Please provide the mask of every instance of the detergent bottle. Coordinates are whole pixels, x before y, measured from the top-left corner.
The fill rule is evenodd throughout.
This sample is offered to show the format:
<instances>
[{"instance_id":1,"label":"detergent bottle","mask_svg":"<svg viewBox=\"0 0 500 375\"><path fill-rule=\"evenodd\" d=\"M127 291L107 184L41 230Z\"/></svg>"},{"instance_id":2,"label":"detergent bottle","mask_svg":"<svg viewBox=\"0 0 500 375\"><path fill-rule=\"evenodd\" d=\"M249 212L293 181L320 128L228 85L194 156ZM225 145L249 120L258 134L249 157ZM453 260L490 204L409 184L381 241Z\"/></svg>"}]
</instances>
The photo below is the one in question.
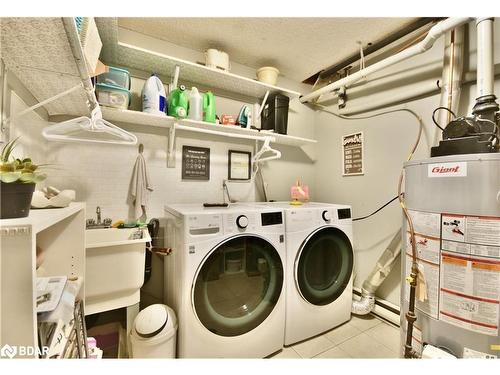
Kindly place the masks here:
<instances>
[{"instance_id":1,"label":"detergent bottle","mask_svg":"<svg viewBox=\"0 0 500 375\"><path fill-rule=\"evenodd\" d=\"M203 119L205 122L216 123L216 117L215 98L214 94L212 92L208 91L203 96Z\"/></svg>"},{"instance_id":2,"label":"detergent bottle","mask_svg":"<svg viewBox=\"0 0 500 375\"><path fill-rule=\"evenodd\" d=\"M142 97L142 111L145 112L155 114L165 114L167 107L167 102L165 90L162 81L153 73L149 79L145 83L143 87L141 95Z\"/></svg>"},{"instance_id":3,"label":"detergent bottle","mask_svg":"<svg viewBox=\"0 0 500 375\"><path fill-rule=\"evenodd\" d=\"M188 99L187 94L185 91L185 86L181 85L170 93L168 111L168 115L178 118L186 118L188 111Z\"/></svg>"},{"instance_id":4,"label":"detergent bottle","mask_svg":"<svg viewBox=\"0 0 500 375\"><path fill-rule=\"evenodd\" d=\"M203 106L202 97L201 95L196 87L192 87L189 97L189 103L188 118L194 120L198 121L202 121L203 115Z\"/></svg>"}]
</instances>

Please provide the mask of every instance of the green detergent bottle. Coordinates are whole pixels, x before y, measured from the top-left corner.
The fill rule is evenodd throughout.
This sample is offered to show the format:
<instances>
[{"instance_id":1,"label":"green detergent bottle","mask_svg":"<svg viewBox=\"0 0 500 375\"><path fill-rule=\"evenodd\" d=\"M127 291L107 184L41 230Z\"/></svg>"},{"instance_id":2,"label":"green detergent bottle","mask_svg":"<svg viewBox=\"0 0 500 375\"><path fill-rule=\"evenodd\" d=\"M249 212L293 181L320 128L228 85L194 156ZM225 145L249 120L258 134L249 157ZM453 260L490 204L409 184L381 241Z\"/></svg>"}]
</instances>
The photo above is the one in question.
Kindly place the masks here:
<instances>
[{"instance_id":1,"label":"green detergent bottle","mask_svg":"<svg viewBox=\"0 0 500 375\"><path fill-rule=\"evenodd\" d=\"M188 97L185 91L185 86L181 85L172 91L169 98L168 105L168 115L178 118L186 118L188 111Z\"/></svg>"},{"instance_id":2,"label":"green detergent bottle","mask_svg":"<svg viewBox=\"0 0 500 375\"><path fill-rule=\"evenodd\" d=\"M215 98L214 94L209 91L203 94L203 119L205 122L216 123L216 117Z\"/></svg>"}]
</instances>

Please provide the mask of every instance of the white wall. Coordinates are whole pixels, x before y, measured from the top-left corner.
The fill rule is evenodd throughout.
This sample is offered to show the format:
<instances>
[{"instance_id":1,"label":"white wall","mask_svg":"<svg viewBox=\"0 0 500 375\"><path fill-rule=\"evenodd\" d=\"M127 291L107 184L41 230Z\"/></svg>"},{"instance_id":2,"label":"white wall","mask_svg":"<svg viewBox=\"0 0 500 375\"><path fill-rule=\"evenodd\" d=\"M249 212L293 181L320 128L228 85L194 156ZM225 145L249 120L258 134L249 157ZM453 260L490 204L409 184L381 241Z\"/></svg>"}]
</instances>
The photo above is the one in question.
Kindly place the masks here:
<instances>
[{"instance_id":1,"label":"white wall","mask_svg":"<svg viewBox=\"0 0 500 375\"><path fill-rule=\"evenodd\" d=\"M316 119L316 136L319 141L318 150L318 160L315 171L316 175L317 199L321 201L351 204L353 208L353 217L359 217L370 213L397 195L397 186L399 174L413 144L417 133L417 122L410 114L400 112L366 120L345 120L336 118L326 113L318 111ZM360 287L396 231L401 227L402 215L398 202L394 202L377 215L354 224L354 233L355 267L356 273L355 286ZM363 130L365 138L365 174L361 176L342 177L341 135ZM413 159L427 158L430 154L430 149L438 133L431 120L432 111L439 105L440 95L433 95L404 104L383 109L408 108L413 110L421 116L425 124L424 136ZM389 75L408 69L433 64L442 60L444 49L444 39L440 38L431 50L422 55L379 72L377 76ZM400 305L400 262L377 292L377 296L396 305ZM470 114L476 96L475 85L467 85L462 88L460 107L460 115ZM466 58L465 69L475 70L475 26L469 23L470 56ZM497 18L495 26L495 61L500 63L500 26ZM500 81L496 80L495 91L499 97ZM402 90L412 82L401 82ZM373 99L373 94L362 99L367 102ZM335 105L330 108L336 112Z\"/></svg>"}]
</instances>

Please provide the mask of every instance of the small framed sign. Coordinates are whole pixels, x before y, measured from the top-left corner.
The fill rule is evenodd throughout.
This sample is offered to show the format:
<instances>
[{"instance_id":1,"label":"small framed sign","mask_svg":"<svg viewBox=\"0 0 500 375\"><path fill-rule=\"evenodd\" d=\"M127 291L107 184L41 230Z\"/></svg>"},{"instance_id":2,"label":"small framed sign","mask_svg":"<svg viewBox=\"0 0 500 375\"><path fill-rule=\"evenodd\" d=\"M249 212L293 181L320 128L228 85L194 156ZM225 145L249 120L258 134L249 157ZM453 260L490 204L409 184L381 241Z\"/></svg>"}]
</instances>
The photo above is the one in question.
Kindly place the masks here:
<instances>
[{"instance_id":1,"label":"small framed sign","mask_svg":"<svg viewBox=\"0 0 500 375\"><path fill-rule=\"evenodd\" d=\"M209 180L210 176L210 149L206 148L190 146L183 146L182 151L182 179L195 180Z\"/></svg>"},{"instance_id":2,"label":"small framed sign","mask_svg":"<svg viewBox=\"0 0 500 375\"><path fill-rule=\"evenodd\" d=\"M228 180L249 180L251 177L251 152L229 150L228 155Z\"/></svg>"},{"instance_id":3,"label":"small framed sign","mask_svg":"<svg viewBox=\"0 0 500 375\"><path fill-rule=\"evenodd\" d=\"M343 176L362 175L364 174L364 143L363 132L359 132L351 134L342 136L342 160Z\"/></svg>"}]
</instances>

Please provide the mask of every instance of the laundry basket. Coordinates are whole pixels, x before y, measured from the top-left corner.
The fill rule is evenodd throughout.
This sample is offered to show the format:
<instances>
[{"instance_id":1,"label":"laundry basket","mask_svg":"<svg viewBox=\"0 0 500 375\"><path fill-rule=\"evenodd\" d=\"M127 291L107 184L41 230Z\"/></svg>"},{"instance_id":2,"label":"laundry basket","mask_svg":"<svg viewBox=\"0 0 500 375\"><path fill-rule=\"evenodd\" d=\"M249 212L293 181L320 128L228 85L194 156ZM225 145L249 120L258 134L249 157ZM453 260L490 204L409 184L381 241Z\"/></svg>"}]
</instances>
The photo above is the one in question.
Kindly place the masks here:
<instances>
[{"instance_id":1,"label":"laundry basket","mask_svg":"<svg viewBox=\"0 0 500 375\"><path fill-rule=\"evenodd\" d=\"M176 350L177 321L175 313L170 307L160 304L153 304L139 312L134 322L131 334L131 352L132 358L175 358Z\"/></svg>"}]
</instances>

